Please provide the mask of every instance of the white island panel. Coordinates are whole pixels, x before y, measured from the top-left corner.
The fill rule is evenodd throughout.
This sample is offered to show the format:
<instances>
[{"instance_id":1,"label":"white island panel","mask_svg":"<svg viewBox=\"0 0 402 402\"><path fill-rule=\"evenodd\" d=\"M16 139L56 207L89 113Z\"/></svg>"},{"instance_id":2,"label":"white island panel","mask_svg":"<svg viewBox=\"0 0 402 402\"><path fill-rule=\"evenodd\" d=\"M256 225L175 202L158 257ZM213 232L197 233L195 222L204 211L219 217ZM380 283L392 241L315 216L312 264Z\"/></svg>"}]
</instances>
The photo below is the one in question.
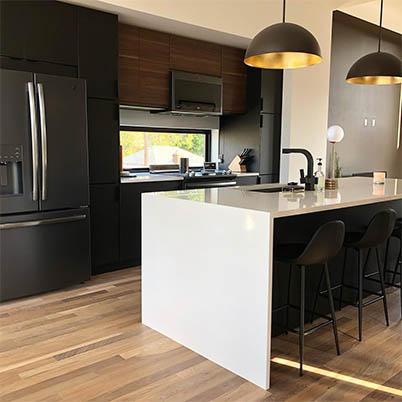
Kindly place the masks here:
<instances>
[{"instance_id":1,"label":"white island panel","mask_svg":"<svg viewBox=\"0 0 402 402\"><path fill-rule=\"evenodd\" d=\"M143 195L142 226L142 323L152 328L205 357L265 389L269 388L269 378L272 269L272 224L270 214L262 211L223 207L212 203L193 202L164 195L152 193Z\"/></svg>"}]
</instances>

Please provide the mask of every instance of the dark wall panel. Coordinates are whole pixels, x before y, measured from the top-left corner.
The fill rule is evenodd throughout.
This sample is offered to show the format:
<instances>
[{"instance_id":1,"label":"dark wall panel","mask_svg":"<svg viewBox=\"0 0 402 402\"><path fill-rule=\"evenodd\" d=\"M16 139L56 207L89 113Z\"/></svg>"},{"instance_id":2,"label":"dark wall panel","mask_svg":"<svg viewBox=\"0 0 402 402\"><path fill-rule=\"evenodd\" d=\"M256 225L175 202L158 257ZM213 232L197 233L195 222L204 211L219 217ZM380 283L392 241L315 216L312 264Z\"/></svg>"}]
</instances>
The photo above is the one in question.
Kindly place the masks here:
<instances>
[{"instance_id":1,"label":"dark wall panel","mask_svg":"<svg viewBox=\"0 0 402 402\"><path fill-rule=\"evenodd\" d=\"M401 118L399 109L401 85L380 86L351 85L344 81L349 68L359 58L366 54L377 50L378 42L378 28L374 25L340 12L335 12L333 23L329 114L329 125L341 125L345 131L345 139L337 145L337 149L344 175L360 172L383 170L387 171L390 177L402 177L402 146L398 151L397 146L398 129ZM400 58L402 54L402 36L390 31L384 31L383 50L394 54Z\"/></svg>"}]
</instances>

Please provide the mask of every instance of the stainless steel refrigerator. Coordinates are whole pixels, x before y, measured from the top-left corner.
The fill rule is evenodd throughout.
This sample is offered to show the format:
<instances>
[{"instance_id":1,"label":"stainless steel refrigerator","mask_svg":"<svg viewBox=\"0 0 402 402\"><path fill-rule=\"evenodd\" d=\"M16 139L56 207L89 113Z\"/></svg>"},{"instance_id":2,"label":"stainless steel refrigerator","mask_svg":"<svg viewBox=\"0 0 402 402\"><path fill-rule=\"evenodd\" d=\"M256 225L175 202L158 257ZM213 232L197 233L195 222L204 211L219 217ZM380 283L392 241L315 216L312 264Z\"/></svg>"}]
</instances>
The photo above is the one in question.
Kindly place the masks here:
<instances>
[{"instance_id":1,"label":"stainless steel refrigerator","mask_svg":"<svg viewBox=\"0 0 402 402\"><path fill-rule=\"evenodd\" d=\"M87 280L90 276L90 246L87 133L86 100L86 82L78 79L2 69L0 73L1 113L0 120L0 301L21 297L60 288Z\"/></svg>"}]
</instances>

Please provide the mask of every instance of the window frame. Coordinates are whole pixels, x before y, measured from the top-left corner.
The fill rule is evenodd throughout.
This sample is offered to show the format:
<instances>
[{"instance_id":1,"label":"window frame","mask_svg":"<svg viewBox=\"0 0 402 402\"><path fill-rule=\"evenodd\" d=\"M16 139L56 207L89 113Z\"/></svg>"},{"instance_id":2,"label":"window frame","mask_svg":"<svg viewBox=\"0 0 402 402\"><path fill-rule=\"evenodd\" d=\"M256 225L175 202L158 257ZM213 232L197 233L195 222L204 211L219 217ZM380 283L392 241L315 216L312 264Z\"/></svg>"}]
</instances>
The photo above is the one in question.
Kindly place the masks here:
<instances>
[{"instance_id":1,"label":"window frame","mask_svg":"<svg viewBox=\"0 0 402 402\"><path fill-rule=\"evenodd\" d=\"M119 130L119 145L120 143L120 131L145 132L165 133L182 134L201 134L205 135L205 153L204 157L206 162L210 161L211 155L211 146L212 130L208 129L196 129L192 128L188 129L182 128L156 127L131 126L120 125ZM144 172L149 171L149 167L142 168L138 167L139 168L124 169L124 165L121 169L128 171L135 171L139 172L142 171ZM195 169L199 168L203 168L203 166L191 166L189 167Z\"/></svg>"}]
</instances>

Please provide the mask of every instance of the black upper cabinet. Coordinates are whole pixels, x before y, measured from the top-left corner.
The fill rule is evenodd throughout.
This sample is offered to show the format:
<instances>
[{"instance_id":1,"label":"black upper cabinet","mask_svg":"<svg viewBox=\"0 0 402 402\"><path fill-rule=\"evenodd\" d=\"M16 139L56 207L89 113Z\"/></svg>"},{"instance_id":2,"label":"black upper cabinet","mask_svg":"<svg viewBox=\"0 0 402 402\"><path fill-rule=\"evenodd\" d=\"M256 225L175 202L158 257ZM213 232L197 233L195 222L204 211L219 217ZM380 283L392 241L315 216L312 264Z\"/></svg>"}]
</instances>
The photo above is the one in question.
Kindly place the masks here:
<instances>
[{"instance_id":1,"label":"black upper cabinet","mask_svg":"<svg viewBox=\"0 0 402 402\"><path fill-rule=\"evenodd\" d=\"M98 99L88 99L88 128L90 184L101 183L115 183L119 180L118 167L119 129L119 115L118 104L113 101Z\"/></svg>"},{"instance_id":2,"label":"black upper cabinet","mask_svg":"<svg viewBox=\"0 0 402 402\"><path fill-rule=\"evenodd\" d=\"M18 58L24 58L25 56L27 29L27 25L29 18L29 1L24 1L0 0L0 51L1 55Z\"/></svg>"},{"instance_id":3,"label":"black upper cabinet","mask_svg":"<svg viewBox=\"0 0 402 402\"><path fill-rule=\"evenodd\" d=\"M118 17L115 15L85 8L79 8L78 16L79 26L79 77L87 80L87 85L88 97L111 99L116 99L118 95L117 89L118 59Z\"/></svg>"},{"instance_id":4,"label":"black upper cabinet","mask_svg":"<svg viewBox=\"0 0 402 402\"><path fill-rule=\"evenodd\" d=\"M40 0L30 1L21 1L1 0L1 34L0 49L1 55L30 60L76 66L78 62L77 29L77 10L75 6L55 1L44 1Z\"/></svg>"},{"instance_id":5,"label":"black upper cabinet","mask_svg":"<svg viewBox=\"0 0 402 402\"><path fill-rule=\"evenodd\" d=\"M280 156L281 124L281 115L279 114L263 113L260 118L261 120L260 137L260 154L259 158L260 160L259 173L262 175L279 175Z\"/></svg>"},{"instance_id":6,"label":"black upper cabinet","mask_svg":"<svg viewBox=\"0 0 402 402\"><path fill-rule=\"evenodd\" d=\"M220 153L224 155L224 166L228 166L235 155L239 154L245 147L251 148L253 157L246 167L252 172L259 172L263 177L263 182L271 182L279 179L279 170L281 131L282 78L282 71L274 72L257 69L247 69L247 112L241 115L223 116L220 120Z\"/></svg>"},{"instance_id":7,"label":"black upper cabinet","mask_svg":"<svg viewBox=\"0 0 402 402\"><path fill-rule=\"evenodd\" d=\"M261 111L265 113L281 113L282 107L283 74L283 70L267 70L261 69Z\"/></svg>"}]
</instances>

